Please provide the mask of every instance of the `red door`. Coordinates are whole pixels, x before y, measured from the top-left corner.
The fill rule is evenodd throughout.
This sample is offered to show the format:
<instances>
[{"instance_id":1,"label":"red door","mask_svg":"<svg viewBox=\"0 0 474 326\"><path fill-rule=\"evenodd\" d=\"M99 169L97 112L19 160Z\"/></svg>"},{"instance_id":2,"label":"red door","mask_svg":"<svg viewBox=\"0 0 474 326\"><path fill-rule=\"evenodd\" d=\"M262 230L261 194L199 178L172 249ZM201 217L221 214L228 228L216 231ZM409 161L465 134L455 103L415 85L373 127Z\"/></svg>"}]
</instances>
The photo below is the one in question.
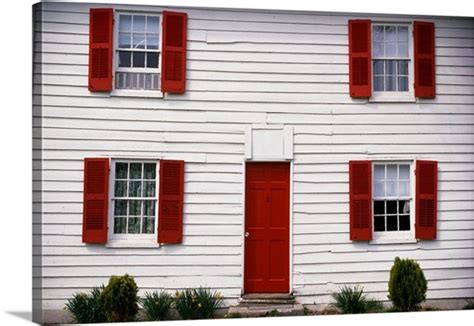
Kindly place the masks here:
<instances>
[{"instance_id":1,"label":"red door","mask_svg":"<svg viewBox=\"0 0 474 326\"><path fill-rule=\"evenodd\" d=\"M246 168L245 229L246 233L245 242L244 285L244 293L289 293L289 185L289 175L290 167L289 163L266 163L247 163Z\"/></svg>"}]
</instances>

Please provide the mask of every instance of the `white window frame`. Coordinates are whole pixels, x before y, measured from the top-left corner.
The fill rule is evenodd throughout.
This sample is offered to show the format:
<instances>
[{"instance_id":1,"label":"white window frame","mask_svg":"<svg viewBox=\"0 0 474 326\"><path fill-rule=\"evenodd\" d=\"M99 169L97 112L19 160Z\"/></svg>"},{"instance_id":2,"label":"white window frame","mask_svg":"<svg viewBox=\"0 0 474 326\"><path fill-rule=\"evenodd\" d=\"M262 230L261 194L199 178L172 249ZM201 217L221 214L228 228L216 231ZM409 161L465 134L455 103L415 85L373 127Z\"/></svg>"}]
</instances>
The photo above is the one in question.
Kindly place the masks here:
<instances>
[{"instance_id":1,"label":"white window frame","mask_svg":"<svg viewBox=\"0 0 474 326\"><path fill-rule=\"evenodd\" d=\"M374 72L373 65L374 59L371 53L371 65L372 91L372 95L369 100L369 102L416 102L416 98L414 94L414 61L413 38L413 22L396 22L380 21L376 21L371 23L371 47L373 52L373 26L404 26L408 27L408 75L408 91L406 92L390 91L392 92L380 91L374 91Z\"/></svg>"},{"instance_id":2,"label":"white window frame","mask_svg":"<svg viewBox=\"0 0 474 326\"><path fill-rule=\"evenodd\" d=\"M159 160L147 159L129 159L111 158L111 165L109 177L109 194L108 225L108 236L107 247L159 247L157 238L158 218L159 181ZM115 183L115 163L156 163L156 175L155 198L156 201L155 206L155 215L154 233L150 234L114 234L114 217Z\"/></svg>"},{"instance_id":3,"label":"white window frame","mask_svg":"<svg viewBox=\"0 0 474 326\"><path fill-rule=\"evenodd\" d=\"M143 73L156 72L155 68L118 68L118 44L119 38L118 39L119 30L119 15L137 15L154 16L159 17L160 32L158 42L158 49L159 51L158 66L159 82L161 87L162 48L163 26L163 17L162 12L136 11L124 10L117 10L114 12L114 16L113 47L112 63L113 69L113 88L110 94L112 96L137 97L164 98L164 94L160 89L156 90L126 89L119 89L115 87L117 72L139 72Z\"/></svg>"},{"instance_id":4,"label":"white window frame","mask_svg":"<svg viewBox=\"0 0 474 326\"><path fill-rule=\"evenodd\" d=\"M376 244L391 243L417 242L415 235L415 167L414 160L410 159L408 160L372 160L372 196L371 200L372 208L372 239L370 243ZM375 232L374 205L374 201L378 198L374 196L375 191L375 166L381 164L402 164L410 166L410 197L409 201L410 207L410 231L395 231ZM387 196L382 199L387 200Z\"/></svg>"}]
</instances>

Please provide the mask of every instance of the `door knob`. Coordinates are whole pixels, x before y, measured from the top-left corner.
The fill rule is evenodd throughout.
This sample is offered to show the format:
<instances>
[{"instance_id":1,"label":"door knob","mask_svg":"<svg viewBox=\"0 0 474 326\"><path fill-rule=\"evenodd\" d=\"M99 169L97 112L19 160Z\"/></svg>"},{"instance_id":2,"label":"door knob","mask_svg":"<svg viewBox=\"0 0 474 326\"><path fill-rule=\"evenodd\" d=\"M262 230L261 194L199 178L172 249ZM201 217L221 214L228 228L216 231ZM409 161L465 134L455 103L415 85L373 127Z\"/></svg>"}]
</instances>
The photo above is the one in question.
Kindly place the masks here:
<instances>
[{"instance_id":1,"label":"door knob","mask_svg":"<svg viewBox=\"0 0 474 326\"><path fill-rule=\"evenodd\" d=\"M246 238L248 238L250 234L248 233L250 232L245 232L245 234L244 234Z\"/></svg>"}]
</instances>

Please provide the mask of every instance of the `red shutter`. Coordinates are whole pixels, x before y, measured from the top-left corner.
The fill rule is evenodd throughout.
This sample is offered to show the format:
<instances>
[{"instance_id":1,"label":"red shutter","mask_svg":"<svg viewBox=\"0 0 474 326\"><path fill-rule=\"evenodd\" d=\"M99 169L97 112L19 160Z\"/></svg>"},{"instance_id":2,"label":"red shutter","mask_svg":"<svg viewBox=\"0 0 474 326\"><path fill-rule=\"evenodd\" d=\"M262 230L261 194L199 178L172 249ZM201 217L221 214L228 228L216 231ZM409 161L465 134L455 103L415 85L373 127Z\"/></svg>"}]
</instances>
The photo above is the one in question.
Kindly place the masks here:
<instances>
[{"instance_id":1,"label":"red shutter","mask_svg":"<svg viewBox=\"0 0 474 326\"><path fill-rule=\"evenodd\" d=\"M350 240L372 240L372 234L372 180L371 161L349 161L349 192L350 200Z\"/></svg>"},{"instance_id":2,"label":"red shutter","mask_svg":"<svg viewBox=\"0 0 474 326\"><path fill-rule=\"evenodd\" d=\"M159 198L158 239L158 243L182 243L183 216L183 204L184 182L184 161L168 160L160 160Z\"/></svg>"},{"instance_id":3,"label":"red shutter","mask_svg":"<svg viewBox=\"0 0 474 326\"><path fill-rule=\"evenodd\" d=\"M90 91L112 91L112 64L113 42L113 9L108 9L90 9L89 38L89 82L88 87Z\"/></svg>"},{"instance_id":4,"label":"red shutter","mask_svg":"<svg viewBox=\"0 0 474 326\"><path fill-rule=\"evenodd\" d=\"M421 239L436 239L437 223L437 161L416 161L416 217L415 228L416 238Z\"/></svg>"},{"instance_id":5,"label":"red shutter","mask_svg":"<svg viewBox=\"0 0 474 326\"><path fill-rule=\"evenodd\" d=\"M85 243L106 244L107 240L108 197L109 171L109 158L84 158L84 179L83 202L83 226L82 241Z\"/></svg>"},{"instance_id":6,"label":"red shutter","mask_svg":"<svg viewBox=\"0 0 474 326\"><path fill-rule=\"evenodd\" d=\"M163 30L162 53L161 92L178 93L185 93L186 73L186 56L187 14L183 13L164 11L163 14Z\"/></svg>"},{"instance_id":7,"label":"red shutter","mask_svg":"<svg viewBox=\"0 0 474 326\"><path fill-rule=\"evenodd\" d=\"M349 20L349 73L350 95L352 97L358 97L367 98L371 96L372 89L371 62L371 20Z\"/></svg>"},{"instance_id":8,"label":"red shutter","mask_svg":"<svg viewBox=\"0 0 474 326\"><path fill-rule=\"evenodd\" d=\"M416 97L425 98L435 98L435 92L435 30L434 23L414 21L414 45L415 95Z\"/></svg>"}]
</instances>

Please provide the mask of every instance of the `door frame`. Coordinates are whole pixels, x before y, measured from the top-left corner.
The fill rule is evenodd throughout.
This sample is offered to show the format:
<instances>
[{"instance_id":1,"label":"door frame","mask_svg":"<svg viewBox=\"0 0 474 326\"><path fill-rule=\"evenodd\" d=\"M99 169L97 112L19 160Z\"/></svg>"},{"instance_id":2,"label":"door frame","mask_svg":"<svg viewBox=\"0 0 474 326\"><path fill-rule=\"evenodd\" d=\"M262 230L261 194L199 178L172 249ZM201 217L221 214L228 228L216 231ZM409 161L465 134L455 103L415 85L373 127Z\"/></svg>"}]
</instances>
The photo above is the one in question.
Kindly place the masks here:
<instances>
[{"instance_id":1,"label":"door frame","mask_svg":"<svg viewBox=\"0 0 474 326\"><path fill-rule=\"evenodd\" d=\"M246 190L246 167L247 163L289 163L289 209L289 253L289 294L293 293L293 160L286 160L278 159L276 160L244 160L242 167L243 167L242 180L242 217L243 219L241 231L242 246L241 271L241 297L245 292L244 288L245 276L245 226Z\"/></svg>"}]
</instances>

